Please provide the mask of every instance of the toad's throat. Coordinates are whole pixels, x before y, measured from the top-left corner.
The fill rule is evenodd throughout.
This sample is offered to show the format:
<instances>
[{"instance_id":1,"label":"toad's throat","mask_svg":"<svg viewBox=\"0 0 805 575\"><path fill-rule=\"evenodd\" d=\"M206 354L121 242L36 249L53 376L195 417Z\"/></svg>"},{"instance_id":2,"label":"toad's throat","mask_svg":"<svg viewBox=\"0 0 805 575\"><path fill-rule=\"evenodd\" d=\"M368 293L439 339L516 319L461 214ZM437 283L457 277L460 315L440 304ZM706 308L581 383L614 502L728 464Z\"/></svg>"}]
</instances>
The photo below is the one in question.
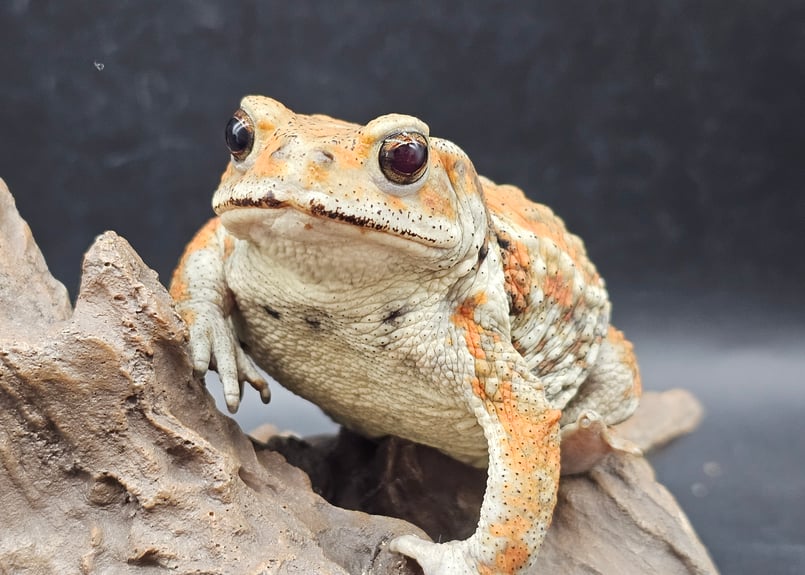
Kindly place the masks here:
<instances>
[{"instance_id":1,"label":"toad's throat","mask_svg":"<svg viewBox=\"0 0 805 575\"><path fill-rule=\"evenodd\" d=\"M314 199L309 200L307 205L302 206L290 200L277 199L271 191L258 198L231 198L215 207L215 211L220 215L239 208L284 209L292 209L315 218L332 220L350 225L355 227L388 233L395 236L406 237L427 245L437 245L439 240L387 222L375 220L369 216L346 213L337 208L331 209Z\"/></svg>"}]
</instances>

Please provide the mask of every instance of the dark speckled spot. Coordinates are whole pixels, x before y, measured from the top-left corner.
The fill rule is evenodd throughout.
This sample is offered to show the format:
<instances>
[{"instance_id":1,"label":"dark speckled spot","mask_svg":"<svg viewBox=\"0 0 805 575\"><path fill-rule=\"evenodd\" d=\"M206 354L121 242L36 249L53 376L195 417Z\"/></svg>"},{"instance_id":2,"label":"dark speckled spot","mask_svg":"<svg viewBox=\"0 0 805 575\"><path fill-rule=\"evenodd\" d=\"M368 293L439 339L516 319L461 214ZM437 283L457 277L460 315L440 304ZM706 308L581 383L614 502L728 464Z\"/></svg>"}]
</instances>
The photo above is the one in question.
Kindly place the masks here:
<instances>
[{"instance_id":1,"label":"dark speckled spot","mask_svg":"<svg viewBox=\"0 0 805 575\"><path fill-rule=\"evenodd\" d=\"M391 323L402 316L406 312L401 308L391 311L383 320L383 323Z\"/></svg>"},{"instance_id":2,"label":"dark speckled spot","mask_svg":"<svg viewBox=\"0 0 805 575\"><path fill-rule=\"evenodd\" d=\"M479 250L478 257L478 265L480 266L486 258L488 253L488 241L485 239Z\"/></svg>"},{"instance_id":3,"label":"dark speckled spot","mask_svg":"<svg viewBox=\"0 0 805 575\"><path fill-rule=\"evenodd\" d=\"M503 250L507 250L509 249L511 244L509 240L500 236L497 236L497 240L498 244Z\"/></svg>"},{"instance_id":4,"label":"dark speckled spot","mask_svg":"<svg viewBox=\"0 0 805 575\"><path fill-rule=\"evenodd\" d=\"M263 308L267 314L271 317L275 319L280 319L281 317L281 313L267 305L264 305Z\"/></svg>"}]
</instances>

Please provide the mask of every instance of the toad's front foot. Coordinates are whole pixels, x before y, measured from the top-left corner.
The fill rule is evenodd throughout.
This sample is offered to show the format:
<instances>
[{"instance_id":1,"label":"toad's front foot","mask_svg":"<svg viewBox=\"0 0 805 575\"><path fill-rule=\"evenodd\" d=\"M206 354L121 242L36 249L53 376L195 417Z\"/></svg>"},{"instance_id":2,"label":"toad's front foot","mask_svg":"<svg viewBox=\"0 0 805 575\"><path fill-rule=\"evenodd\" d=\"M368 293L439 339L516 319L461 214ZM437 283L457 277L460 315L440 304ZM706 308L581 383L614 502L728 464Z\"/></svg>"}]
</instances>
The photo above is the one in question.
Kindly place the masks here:
<instances>
[{"instance_id":1,"label":"toad's front foot","mask_svg":"<svg viewBox=\"0 0 805 575\"><path fill-rule=\"evenodd\" d=\"M237 340L231 318L225 318L216 306L202 302L193 302L192 307L188 304L178 304L177 309L186 320L190 334L189 350L196 375L203 376L210 367L218 372L223 387L225 403L231 413L237 412L243 389L243 382L247 382L259 392L264 403L270 401L270 392L268 384L261 375L253 362L246 354Z\"/></svg>"},{"instance_id":2,"label":"toad's front foot","mask_svg":"<svg viewBox=\"0 0 805 575\"><path fill-rule=\"evenodd\" d=\"M472 539L464 541L453 541L445 543L435 543L427 541L413 535L405 535L392 540L389 547L391 551L399 553L415 559L422 568L425 575L476 575L487 572L494 573L491 569L484 570L482 566L474 556Z\"/></svg>"}]
</instances>

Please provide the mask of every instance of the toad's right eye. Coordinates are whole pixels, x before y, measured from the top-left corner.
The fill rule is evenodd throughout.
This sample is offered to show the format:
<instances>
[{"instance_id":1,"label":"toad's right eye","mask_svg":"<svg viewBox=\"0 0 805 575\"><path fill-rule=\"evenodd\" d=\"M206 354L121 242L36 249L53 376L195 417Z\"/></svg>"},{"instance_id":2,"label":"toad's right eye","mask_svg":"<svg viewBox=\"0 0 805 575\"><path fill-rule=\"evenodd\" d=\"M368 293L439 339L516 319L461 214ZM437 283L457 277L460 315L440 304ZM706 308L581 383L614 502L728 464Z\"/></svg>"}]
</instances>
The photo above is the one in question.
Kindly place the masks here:
<instances>
[{"instance_id":1,"label":"toad's right eye","mask_svg":"<svg viewBox=\"0 0 805 575\"><path fill-rule=\"evenodd\" d=\"M379 153L379 165L384 176L391 182L402 185L412 184L421 178L428 166L428 141L424 135L414 131L404 131L389 136L383 141Z\"/></svg>"},{"instance_id":2,"label":"toad's right eye","mask_svg":"<svg viewBox=\"0 0 805 575\"><path fill-rule=\"evenodd\" d=\"M232 156L235 161L241 161L247 157L251 150L254 142L254 128L251 121L246 113L242 110L238 110L228 122L225 129L225 138L227 146Z\"/></svg>"}]
</instances>

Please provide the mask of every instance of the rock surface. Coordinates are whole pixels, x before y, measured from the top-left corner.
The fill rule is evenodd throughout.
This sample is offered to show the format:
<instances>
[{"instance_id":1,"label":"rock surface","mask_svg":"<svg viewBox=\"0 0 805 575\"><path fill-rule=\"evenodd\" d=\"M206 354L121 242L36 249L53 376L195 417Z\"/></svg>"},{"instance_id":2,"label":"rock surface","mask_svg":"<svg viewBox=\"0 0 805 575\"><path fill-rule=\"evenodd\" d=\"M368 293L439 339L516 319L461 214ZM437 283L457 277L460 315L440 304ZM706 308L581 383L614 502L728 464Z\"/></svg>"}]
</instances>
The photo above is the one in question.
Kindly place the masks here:
<instances>
[{"instance_id":1,"label":"rock surface","mask_svg":"<svg viewBox=\"0 0 805 575\"><path fill-rule=\"evenodd\" d=\"M8 191L0 179L0 512L0 573L346 573L401 574L418 572L417 566L388 551L386 543L398 534L423 532L405 521L362 512L395 515L417 524L435 538L464 537L473 530L485 481L484 472L468 468L434 451L394 438L373 442L348 433L311 442L273 436L267 446L253 443L230 418L217 411L210 396L193 376L185 348L186 333L163 286L124 240L112 233L103 234L87 252L76 308L71 310L66 291L50 274ZM540 557L540 572L622 574L717 573L712 563L671 496L656 481L645 459L614 453L590 473L563 478L554 522ZM620 432L645 449L694 428L700 413L693 397L677 392L648 398L637 414ZM309 472L318 496L305 473L287 462L275 449Z\"/></svg>"},{"instance_id":2,"label":"rock surface","mask_svg":"<svg viewBox=\"0 0 805 575\"><path fill-rule=\"evenodd\" d=\"M386 542L397 535L422 532L403 521L335 508L311 491L307 477L276 454L262 452L259 461L251 442L233 420L218 412L206 391L194 378L185 350L186 333L164 288L126 242L112 232L100 236L85 257L82 282L74 312L70 313L65 289L51 278L25 224L18 217L5 184L0 186L2 234L0 310L0 502L0 572L5 573L319 573L413 573L405 560L387 550Z\"/></svg>"}]
</instances>

